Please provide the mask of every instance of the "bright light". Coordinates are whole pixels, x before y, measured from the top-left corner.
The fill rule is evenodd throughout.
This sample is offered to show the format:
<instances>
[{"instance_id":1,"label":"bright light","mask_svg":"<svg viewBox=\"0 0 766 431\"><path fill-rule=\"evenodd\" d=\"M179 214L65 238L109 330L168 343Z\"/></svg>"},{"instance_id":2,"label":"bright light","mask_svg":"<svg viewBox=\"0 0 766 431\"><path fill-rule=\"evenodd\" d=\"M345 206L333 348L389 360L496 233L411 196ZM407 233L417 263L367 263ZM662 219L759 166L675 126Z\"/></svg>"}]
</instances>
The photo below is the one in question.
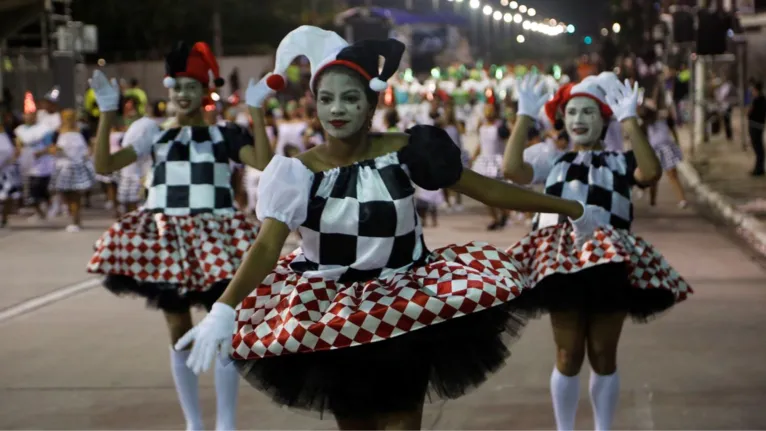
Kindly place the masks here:
<instances>
[{"instance_id":1,"label":"bright light","mask_svg":"<svg viewBox=\"0 0 766 431\"><path fill-rule=\"evenodd\" d=\"M220 95L217 93L214 92L210 94L212 100L216 102L220 100Z\"/></svg>"},{"instance_id":2,"label":"bright light","mask_svg":"<svg viewBox=\"0 0 766 431\"><path fill-rule=\"evenodd\" d=\"M503 18L506 23L508 23L512 22L513 18L512 14L510 13L505 13Z\"/></svg>"},{"instance_id":3,"label":"bright light","mask_svg":"<svg viewBox=\"0 0 766 431\"><path fill-rule=\"evenodd\" d=\"M501 0L501 5L504 6L508 6L509 0Z\"/></svg>"},{"instance_id":4,"label":"bright light","mask_svg":"<svg viewBox=\"0 0 766 431\"><path fill-rule=\"evenodd\" d=\"M566 31L570 34L573 34L575 31L575 26L570 24L566 27Z\"/></svg>"},{"instance_id":5,"label":"bright light","mask_svg":"<svg viewBox=\"0 0 766 431\"><path fill-rule=\"evenodd\" d=\"M515 14L514 18L514 22L517 23L517 24L522 22L523 18L524 17L520 14Z\"/></svg>"},{"instance_id":6,"label":"bright light","mask_svg":"<svg viewBox=\"0 0 766 431\"><path fill-rule=\"evenodd\" d=\"M592 38L590 36L586 36L584 39L584 43L587 45L590 45L592 42Z\"/></svg>"},{"instance_id":7,"label":"bright light","mask_svg":"<svg viewBox=\"0 0 766 431\"><path fill-rule=\"evenodd\" d=\"M525 37L522 35L518 35L516 39L518 43L524 43L525 41Z\"/></svg>"},{"instance_id":8,"label":"bright light","mask_svg":"<svg viewBox=\"0 0 766 431\"><path fill-rule=\"evenodd\" d=\"M493 14L493 18L498 21L502 19L502 13L499 11L495 11Z\"/></svg>"},{"instance_id":9,"label":"bright light","mask_svg":"<svg viewBox=\"0 0 766 431\"><path fill-rule=\"evenodd\" d=\"M536 14L536 10L533 8L529 8L527 12L529 16L535 16Z\"/></svg>"},{"instance_id":10,"label":"bright light","mask_svg":"<svg viewBox=\"0 0 766 431\"><path fill-rule=\"evenodd\" d=\"M488 5L485 5L483 9L483 13L488 16L492 14L492 7Z\"/></svg>"},{"instance_id":11,"label":"bright light","mask_svg":"<svg viewBox=\"0 0 766 431\"><path fill-rule=\"evenodd\" d=\"M602 36L608 36L608 29L604 28L602 28L600 33L601 33Z\"/></svg>"},{"instance_id":12,"label":"bright light","mask_svg":"<svg viewBox=\"0 0 766 431\"><path fill-rule=\"evenodd\" d=\"M557 21L554 19L550 19L549 22L549 24L553 26L557 25Z\"/></svg>"},{"instance_id":13,"label":"bright light","mask_svg":"<svg viewBox=\"0 0 766 431\"><path fill-rule=\"evenodd\" d=\"M524 5L520 5L519 7L519 11L522 13L526 13L527 11L527 7Z\"/></svg>"},{"instance_id":14,"label":"bright light","mask_svg":"<svg viewBox=\"0 0 766 431\"><path fill-rule=\"evenodd\" d=\"M531 22L529 21L524 21L522 25L522 28L525 30L529 30L531 26Z\"/></svg>"},{"instance_id":15,"label":"bright light","mask_svg":"<svg viewBox=\"0 0 766 431\"><path fill-rule=\"evenodd\" d=\"M619 33L621 29L621 27L619 23L614 23L612 27L612 31L615 33Z\"/></svg>"},{"instance_id":16,"label":"bright light","mask_svg":"<svg viewBox=\"0 0 766 431\"><path fill-rule=\"evenodd\" d=\"M510 8L515 9L517 9L519 5L518 4L516 1L511 1L510 4Z\"/></svg>"},{"instance_id":17,"label":"bright light","mask_svg":"<svg viewBox=\"0 0 766 431\"><path fill-rule=\"evenodd\" d=\"M469 4L471 8L475 9L479 8L480 4L480 1L478 0L470 0L470 2Z\"/></svg>"}]
</instances>

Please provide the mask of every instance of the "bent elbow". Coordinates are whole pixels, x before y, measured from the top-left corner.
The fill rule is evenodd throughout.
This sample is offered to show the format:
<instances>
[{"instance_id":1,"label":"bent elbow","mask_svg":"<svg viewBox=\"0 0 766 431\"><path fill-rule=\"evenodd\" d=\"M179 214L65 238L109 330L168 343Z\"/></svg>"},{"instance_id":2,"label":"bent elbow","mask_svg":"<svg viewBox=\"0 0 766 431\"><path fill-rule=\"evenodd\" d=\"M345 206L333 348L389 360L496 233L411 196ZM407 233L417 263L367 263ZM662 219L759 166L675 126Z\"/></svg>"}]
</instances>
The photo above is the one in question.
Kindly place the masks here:
<instances>
[{"instance_id":1,"label":"bent elbow","mask_svg":"<svg viewBox=\"0 0 766 431\"><path fill-rule=\"evenodd\" d=\"M106 166L103 166L97 165L93 167L97 175L110 175L113 171L108 168L110 167Z\"/></svg>"},{"instance_id":2,"label":"bent elbow","mask_svg":"<svg viewBox=\"0 0 766 431\"><path fill-rule=\"evenodd\" d=\"M503 178L511 181L514 183L522 185L528 184L531 182L531 178L528 175L523 168L515 168L517 169L509 168L505 168L502 170Z\"/></svg>"}]
</instances>

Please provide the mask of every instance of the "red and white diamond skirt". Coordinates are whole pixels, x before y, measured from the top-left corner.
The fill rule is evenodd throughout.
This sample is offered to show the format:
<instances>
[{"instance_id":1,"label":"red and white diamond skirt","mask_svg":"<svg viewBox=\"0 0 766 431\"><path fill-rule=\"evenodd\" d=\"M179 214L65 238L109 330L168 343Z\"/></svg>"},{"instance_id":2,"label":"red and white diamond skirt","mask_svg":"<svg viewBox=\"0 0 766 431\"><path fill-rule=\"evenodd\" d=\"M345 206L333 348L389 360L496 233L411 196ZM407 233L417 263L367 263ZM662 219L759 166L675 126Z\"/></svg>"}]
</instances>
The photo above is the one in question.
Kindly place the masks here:
<instances>
[{"instance_id":1,"label":"red and white diamond skirt","mask_svg":"<svg viewBox=\"0 0 766 431\"><path fill-rule=\"evenodd\" d=\"M530 283L531 289L518 304L530 312L577 310L588 312L626 312L638 321L644 321L686 299L694 291L652 245L629 231L606 226L597 230L594 237L580 249L575 246L573 230L568 222L534 231L509 249L508 253L521 264Z\"/></svg>"},{"instance_id":2,"label":"red and white diamond skirt","mask_svg":"<svg viewBox=\"0 0 766 431\"><path fill-rule=\"evenodd\" d=\"M87 266L87 272L106 275L104 286L116 294L136 294L146 298L149 305L168 311L185 311L191 306L203 306L208 308L216 301L227 285L256 236L256 227L246 219L245 215L238 212L231 215L219 215L207 213L190 216L170 216L143 210L138 210L127 214L109 228L95 243L95 252Z\"/></svg>"},{"instance_id":3,"label":"red and white diamond skirt","mask_svg":"<svg viewBox=\"0 0 766 431\"><path fill-rule=\"evenodd\" d=\"M278 404L317 411L328 411L339 417L366 416L370 414L403 411L419 407L425 397L456 398L480 384L503 364L508 354L507 342L517 335L526 322L522 314L513 311L513 304L526 288L526 282L516 262L502 250L485 243L447 246L432 252L423 265L385 278L353 283L341 283L315 278L306 278L289 267L296 254L282 258L275 269L238 308L238 330L233 339L233 359L248 381L271 396Z\"/></svg>"}]
</instances>

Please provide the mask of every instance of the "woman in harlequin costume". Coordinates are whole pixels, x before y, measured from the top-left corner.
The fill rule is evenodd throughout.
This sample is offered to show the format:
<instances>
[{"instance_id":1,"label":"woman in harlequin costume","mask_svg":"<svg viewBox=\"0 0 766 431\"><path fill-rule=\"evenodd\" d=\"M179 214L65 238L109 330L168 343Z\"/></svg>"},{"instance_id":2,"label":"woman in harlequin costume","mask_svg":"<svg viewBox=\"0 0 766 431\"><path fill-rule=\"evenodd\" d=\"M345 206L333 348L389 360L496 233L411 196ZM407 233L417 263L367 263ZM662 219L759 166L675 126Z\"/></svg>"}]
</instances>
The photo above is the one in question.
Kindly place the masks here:
<instances>
[{"instance_id":1,"label":"woman in harlequin costume","mask_svg":"<svg viewBox=\"0 0 766 431\"><path fill-rule=\"evenodd\" d=\"M120 92L115 80L110 83L101 71L94 72L91 82L101 112L95 154L96 169L103 174L120 170L148 155L153 159L152 180L145 206L127 214L108 229L95 244L96 250L87 267L88 272L105 275L104 286L115 294L135 294L146 298L149 305L164 311L172 344L192 327L191 307L200 306L210 309L232 278L245 253L255 239L256 229L243 214L234 209L230 161L264 169L255 163L255 149L240 128L205 124L201 106L210 91L222 85L216 60L205 43L199 42L191 47L181 42L166 58L166 77L163 81L177 110L175 127L162 131L153 119L138 120L125 132L123 148L111 154L109 150L108 133L116 117ZM197 375L185 365L190 352L171 349L171 368L188 430L197 430L203 427L198 395ZM219 362L216 366L217 430L232 430L235 425L238 376L233 366Z\"/></svg>"},{"instance_id":2,"label":"woman in harlequin costume","mask_svg":"<svg viewBox=\"0 0 766 431\"><path fill-rule=\"evenodd\" d=\"M312 69L311 90L317 96L317 114L330 140L291 159L276 154L264 172L259 186L258 217L263 222L259 235L232 282L204 320L178 342L177 349L193 344L189 365L198 372L206 370L221 346L230 353L245 379L281 405L334 414L341 429L419 429L423 402L430 397L457 398L501 366L508 352L502 335L515 335L525 320L513 311L514 299L523 293L526 281L517 273L516 264L504 251L484 243L454 245L429 252L415 208L413 183L430 191L446 187L493 205L510 209L551 211L572 217L582 234L591 229L591 209L572 201L549 197L482 176L463 168L460 152L441 128L417 125L405 133L370 134L369 129L380 91L386 89L386 81L397 69L405 46L396 40L362 41L350 45L335 33L304 25L287 35L276 52L276 73L267 77L267 83L274 89L282 89L286 67L299 55L309 57ZM298 228L304 246L292 254L279 258L288 233ZM386 58L382 71L378 73L379 56Z\"/></svg>"},{"instance_id":3,"label":"woman in harlequin costume","mask_svg":"<svg viewBox=\"0 0 766 431\"><path fill-rule=\"evenodd\" d=\"M630 232L633 215L631 192L633 186L645 187L654 184L661 175L660 163L637 122L636 114L638 89L619 82L614 74L606 73L596 77L589 77L575 85L562 87L551 100L529 76L519 88L519 115L504 155L504 170L507 177L519 184L545 184L545 194L571 199L601 208L597 234L581 247L570 223L556 214L538 214L534 231L508 251L525 267L532 289L519 303L528 310L550 312L557 352L556 364L551 377L551 391L558 430L574 430L579 391L579 373L586 354L591 366L590 392L597 431L610 429L619 393L619 377L616 361L618 341L626 316L643 321L685 299L692 291L685 281L651 245ZM528 130L543 104L552 124L558 112L562 112L566 131L573 141L574 150L524 160L523 155ZM632 151L618 152L604 150L603 138L611 117L619 121L632 142Z\"/></svg>"}]
</instances>

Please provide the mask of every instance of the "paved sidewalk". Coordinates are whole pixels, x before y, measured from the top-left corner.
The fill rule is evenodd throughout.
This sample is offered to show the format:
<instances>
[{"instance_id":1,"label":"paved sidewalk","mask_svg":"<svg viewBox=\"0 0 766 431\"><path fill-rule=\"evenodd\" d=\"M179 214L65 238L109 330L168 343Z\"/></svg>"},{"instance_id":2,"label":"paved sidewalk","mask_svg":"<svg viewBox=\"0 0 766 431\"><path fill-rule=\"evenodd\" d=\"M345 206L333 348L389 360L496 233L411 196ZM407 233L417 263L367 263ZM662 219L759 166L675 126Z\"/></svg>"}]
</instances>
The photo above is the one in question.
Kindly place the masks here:
<instances>
[{"instance_id":1,"label":"paved sidewalk","mask_svg":"<svg viewBox=\"0 0 766 431\"><path fill-rule=\"evenodd\" d=\"M754 155L749 146L744 150L741 143L739 121L736 115L733 121L734 137L733 141L727 141L723 135L710 137L711 141L692 146L690 128L679 129L679 136L686 160L677 168L682 180L688 188L694 191L700 203L709 206L717 216L723 219L730 225L757 250L766 256L766 177L754 177L750 176L754 163Z\"/></svg>"}]
</instances>

